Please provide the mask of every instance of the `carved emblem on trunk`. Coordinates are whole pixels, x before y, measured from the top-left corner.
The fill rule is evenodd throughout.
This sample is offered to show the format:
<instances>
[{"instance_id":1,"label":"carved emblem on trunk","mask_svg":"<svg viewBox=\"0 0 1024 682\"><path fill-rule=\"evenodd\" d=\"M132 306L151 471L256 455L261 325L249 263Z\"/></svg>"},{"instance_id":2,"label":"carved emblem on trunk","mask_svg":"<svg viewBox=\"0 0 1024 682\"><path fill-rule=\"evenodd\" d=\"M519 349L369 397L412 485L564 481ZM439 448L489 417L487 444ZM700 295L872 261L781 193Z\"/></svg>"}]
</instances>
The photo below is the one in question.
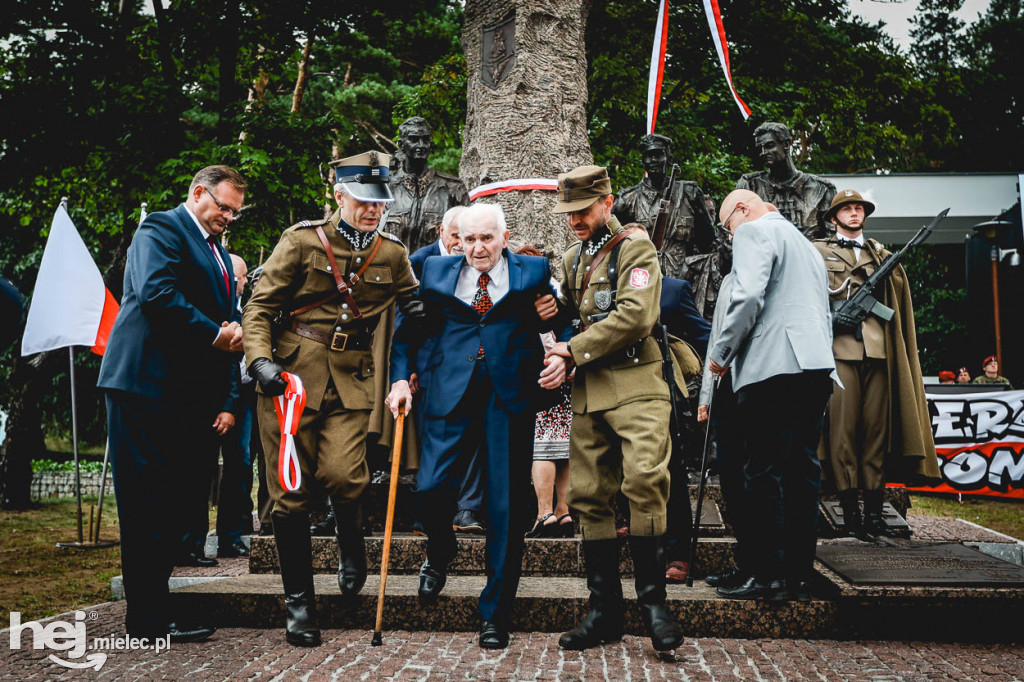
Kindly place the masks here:
<instances>
[{"instance_id":1,"label":"carved emblem on trunk","mask_svg":"<svg viewBox=\"0 0 1024 682\"><path fill-rule=\"evenodd\" d=\"M487 86L494 88L511 73L515 62L515 11L500 23L483 29L481 64L481 80Z\"/></svg>"}]
</instances>

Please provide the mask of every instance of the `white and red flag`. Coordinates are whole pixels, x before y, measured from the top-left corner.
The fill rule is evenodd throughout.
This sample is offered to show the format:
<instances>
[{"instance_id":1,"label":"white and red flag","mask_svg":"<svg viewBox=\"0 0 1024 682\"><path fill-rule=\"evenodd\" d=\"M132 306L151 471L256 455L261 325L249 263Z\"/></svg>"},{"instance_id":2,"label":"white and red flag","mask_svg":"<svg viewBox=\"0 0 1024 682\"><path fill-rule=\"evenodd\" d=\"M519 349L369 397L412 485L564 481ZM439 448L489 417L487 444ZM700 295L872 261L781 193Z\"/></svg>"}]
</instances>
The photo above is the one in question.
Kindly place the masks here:
<instances>
[{"instance_id":1,"label":"white and red flag","mask_svg":"<svg viewBox=\"0 0 1024 682\"><path fill-rule=\"evenodd\" d=\"M705 10L713 41L731 93L745 120L750 116L751 110L739 96L733 83L730 65L727 41L718 0L703 0Z\"/></svg>"},{"instance_id":2,"label":"white and red flag","mask_svg":"<svg viewBox=\"0 0 1024 682\"><path fill-rule=\"evenodd\" d=\"M100 272L62 203L56 211L43 254L28 314L22 345L23 356L64 347L79 345L89 346L95 354L103 355L109 334L120 306L105 286Z\"/></svg>"},{"instance_id":3,"label":"white and red flag","mask_svg":"<svg viewBox=\"0 0 1024 682\"><path fill-rule=\"evenodd\" d=\"M650 65L647 108L647 134L653 134L655 129L661 94L667 46L668 28L668 0L659 0L659 11L655 31Z\"/></svg>"}]
</instances>

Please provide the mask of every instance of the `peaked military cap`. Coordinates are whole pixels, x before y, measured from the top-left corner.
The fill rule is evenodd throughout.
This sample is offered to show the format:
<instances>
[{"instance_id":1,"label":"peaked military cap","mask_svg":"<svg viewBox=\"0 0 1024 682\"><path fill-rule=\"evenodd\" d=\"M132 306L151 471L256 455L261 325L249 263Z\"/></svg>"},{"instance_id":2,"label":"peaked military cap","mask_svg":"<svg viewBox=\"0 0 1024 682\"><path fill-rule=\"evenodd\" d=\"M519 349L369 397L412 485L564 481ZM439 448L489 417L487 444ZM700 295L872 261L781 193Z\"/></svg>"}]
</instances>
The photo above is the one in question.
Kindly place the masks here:
<instances>
[{"instance_id":1,"label":"peaked military cap","mask_svg":"<svg viewBox=\"0 0 1024 682\"><path fill-rule=\"evenodd\" d=\"M568 213L586 209L603 196L612 194L611 184L606 168L594 165L588 165L576 168L566 173L558 174L558 201L552 212L557 213Z\"/></svg>"},{"instance_id":2,"label":"peaked military cap","mask_svg":"<svg viewBox=\"0 0 1024 682\"><path fill-rule=\"evenodd\" d=\"M389 202L394 200L389 185L390 173L389 168L391 159L390 155L373 151L334 161L330 165L334 168L335 184L342 184L355 199L366 202Z\"/></svg>"},{"instance_id":3,"label":"peaked military cap","mask_svg":"<svg viewBox=\"0 0 1024 682\"><path fill-rule=\"evenodd\" d=\"M829 208L824 217L825 221L830 221L841 206L852 203L859 203L863 205L865 212L865 218L871 215L875 210L875 205L871 202L864 199L858 191L848 189L846 190L839 190L835 195Z\"/></svg>"}]
</instances>

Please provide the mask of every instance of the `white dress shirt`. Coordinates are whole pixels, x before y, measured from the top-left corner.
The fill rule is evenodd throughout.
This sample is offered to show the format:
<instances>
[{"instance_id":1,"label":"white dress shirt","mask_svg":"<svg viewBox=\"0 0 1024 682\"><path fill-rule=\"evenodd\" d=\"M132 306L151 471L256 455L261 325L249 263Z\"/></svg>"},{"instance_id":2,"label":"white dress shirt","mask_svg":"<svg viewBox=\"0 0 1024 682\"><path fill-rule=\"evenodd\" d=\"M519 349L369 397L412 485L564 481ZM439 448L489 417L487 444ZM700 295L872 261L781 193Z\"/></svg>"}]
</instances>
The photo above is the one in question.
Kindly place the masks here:
<instances>
[{"instance_id":1,"label":"white dress shirt","mask_svg":"<svg viewBox=\"0 0 1024 682\"><path fill-rule=\"evenodd\" d=\"M464 261L459 276L455 292L456 297L471 306L477 293L479 278L482 273ZM488 273L491 279L486 289L494 305L508 293L509 287L508 268L506 259L503 254L498 262Z\"/></svg>"}]
</instances>

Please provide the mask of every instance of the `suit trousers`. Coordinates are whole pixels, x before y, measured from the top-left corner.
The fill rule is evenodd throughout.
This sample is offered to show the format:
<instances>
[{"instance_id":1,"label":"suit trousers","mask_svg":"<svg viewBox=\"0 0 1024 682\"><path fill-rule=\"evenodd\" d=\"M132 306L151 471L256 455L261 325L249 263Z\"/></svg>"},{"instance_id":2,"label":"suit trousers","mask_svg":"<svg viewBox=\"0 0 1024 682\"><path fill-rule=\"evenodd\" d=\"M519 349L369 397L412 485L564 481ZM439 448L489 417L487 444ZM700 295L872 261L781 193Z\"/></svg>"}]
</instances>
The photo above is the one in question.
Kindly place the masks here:
<instances>
[{"instance_id":1,"label":"suit trousers","mask_svg":"<svg viewBox=\"0 0 1024 682\"><path fill-rule=\"evenodd\" d=\"M660 536L666 532L666 507L670 486L669 462L671 453L669 434L670 404L667 399L638 400L609 410L574 415L570 433L570 485L567 502L579 512L582 537L587 541L616 538L614 498L619 489L630 503L630 534L640 536Z\"/></svg>"},{"instance_id":2,"label":"suit trousers","mask_svg":"<svg viewBox=\"0 0 1024 682\"><path fill-rule=\"evenodd\" d=\"M278 470L281 433L272 398L260 394L258 401L258 421L266 464L267 485L274 504L274 511L286 514L307 513L315 509L321 495L353 502L358 501L369 482L369 471L366 459L366 439L370 416L370 410L351 410L345 408L333 382L328 382L319 410L305 409L299 423L298 431L294 438L303 482L297 491L288 491L281 484Z\"/></svg>"},{"instance_id":3,"label":"suit trousers","mask_svg":"<svg viewBox=\"0 0 1024 682\"><path fill-rule=\"evenodd\" d=\"M239 540L241 536L251 534L253 529L251 492L253 482L252 453L250 445L253 425L253 410L256 401L254 386L250 383L241 387L242 394L236 416L236 425L221 440L221 454L223 465L220 481L216 526L219 549Z\"/></svg>"},{"instance_id":4,"label":"suit trousers","mask_svg":"<svg viewBox=\"0 0 1024 682\"><path fill-rule=\"evenodd\" d=\"M217 434L211 427L219 410L216 406L204 408L182 401L154 401L110 390L106 398L110 456L120 525L122 570L127 601L126 630L129 635L137 637L165 636L168 623L175 620L170 612L168 582L185 533L193 520L180 511L201 505L205 509L208 479L196 474L206 470L217 451Z\"/></svg>"},{"instance_id":5,"label":"suit trousers","mask_svg":"<svg viewBox=\"0 0 1024 682\"><path fill-rule=\"evenodd\" d=\"M825 409L832 384L827 369L780 375L742 387L737 393L739 415L746 433L745 456L745 480L751 508L750 545L755 575L762 582L779 579L805 580L812 573L817 537L818 498L821 482L821 468L817 453L817 447Z\"/></svg>"},{"instance_id":6,"label":"suit trousers","mask_svg":"<svg viewBox=\"0 0 1024 682\"><path fill-rule=\"evenodd\" d=\"M750 558L750 526L752 515L744 477L744 428L739 418L736 396L732 389L731 375L727 372L714 390L710 408L710 427L714 435L721 492L723 499L723 512L732 528L736 543L734 551L736 565L746 574L753 574L753 564Z\"/></svg>"},{"instance_id":7,"label":"suit trousers","mask_svg":"<svg viewBox=\"0 0 1024 682\"><path fill-rule=\"evenodd\" d=\"M427 556L432 564L445 567L456 553L457 546L452 524L459 489L467 468L476 454L482 461L486 523L486 564L487 582L477 603L481 618L508 628L521 571L524 529L529 517L528 504L535 412L528 410L519 415L511 413L504 407L495 391L485 362L477 360L473 375L462 399L446 418L424 417L422 421L420 468L417 477L417 491L424 529L428 536Z\"/></svg>"},{"instance_id":8,"label":"suit trousers","mask_svg":"<svg viewBox=\"0 0 1024 682\"><path fill-rule=\"evenodd\" d=\"M884 462L889 401L889 391L887 361L883 359L865 359L861 361L836 361L838 375L845 388L832 396L829 405L829 440L830 462L836 487L840 491L851 489L880 490L884 488Z\"/></svg>"}]
</instances>

